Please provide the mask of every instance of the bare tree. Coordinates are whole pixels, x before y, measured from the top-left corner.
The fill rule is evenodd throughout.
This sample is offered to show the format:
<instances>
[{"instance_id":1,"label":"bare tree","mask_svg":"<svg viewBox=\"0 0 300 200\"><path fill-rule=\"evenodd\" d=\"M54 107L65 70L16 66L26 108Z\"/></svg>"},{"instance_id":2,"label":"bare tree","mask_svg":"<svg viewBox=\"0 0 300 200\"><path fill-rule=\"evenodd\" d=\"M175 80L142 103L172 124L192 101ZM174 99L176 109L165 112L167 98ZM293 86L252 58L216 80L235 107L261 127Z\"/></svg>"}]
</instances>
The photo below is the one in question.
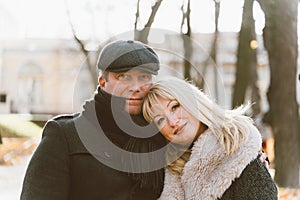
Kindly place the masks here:
<instances>
[{"instance_id":1,"label":"bare tree","mask_svg":"<svg viewBox=\"0 0 300 200\"><path fill-rule=\"evenodd\" d=\"M218 26L220 10L220 0L214 0L215 4L215 30L213 44L210 55L215 64L214 68L213 66L214 72L214 77L215 95L215 99L218 100L219 93L218 86L218 72L217 55L217 43L219 32Z\"/></svg>"},{"instance_id":2,"label":"bare tree","mask_svg":"<svg viewBox=\"0 0 300 200\"><path fill-rule=\"evenodd\" d=\"M134 26L134 30L137 30L138 22L138 21L140 17L140 0L138 0L137 3L137 9L136 13L135 17L136 15Z\"/></svg>"},{"instance_id":3,"label":"bare tree","mask_svg":"<svg viewBox=\"0 0 300 200\"><path fill-rule=\"evenodd\" d=\"M299 154L297 122L299 118L298 107L296 100L296 77L298 50L297 33L298 0L275 0L271 1L267 0L258 0L265 14L266 23L263 31L264 45L268 52L271 78L267 96L270 107L269 112L269 119L273 132L275 140L275 181L279 186L288 187L299 187Z\"/></svg>"},{"instance_id":4,"label":"bare tree","mask_svg":"<svg viewBox=\"0 0 300 200\"><path fill-rule=\"evenodd\" d=\"M150 30L151 27L153 23L157 12L163 0L157 0L153 6L152 5L152 10L147 22L144 26L144 28L140 30L137 29L137 26L138 20L140 16L140 9L139 11L140 0L138 0L137 4L137 8L135 24L134 26L135 30L134 35L134 39L140 41L144 43L148 43L148 38Z\"/></svg>"},{"instance_id":5,"label":"bare tree","mask_svg":"<svg viewBox=\"0 0 300 200\"><path fill-rule=\"evenodd\" d=\"M215 93L216 99L218 96L218 84L217 67L218 67L216 63L217 63L217 44L219 43L217 43L219 35L219 31L218 26L219 22L220 6L220 0L213 0L215 5L215 33L214 31L213 39L209 55L203 63L203 72L202 70L203 77L205 77L207 70L208 66L213 65L214 69L214 75L215 89ZM205 81L204 83L203 79L202 79L199 85L200 85L200 88L204 88Z\"/></svg>"},{"instance_id":6,"label":"bare tree","mask_svg":"<svg viewBox=\"0 0 300 200\"><path fill-rule=\"evenodd\" d=\"M236 78L233 90L232 107L236 107L244 103L245 99L246 91L247 89L251 89L252 97L252 102L255 102L253 109L254 116L260 113L260 97L257 85L257 63L256 40L255 24L253 16L253 6L254 0L249 0L244 2L242 22L241 30L239 34L239 42L237 55Z\"/></svg>"},{"instance_id":7,"label":"bare tree","mask_svg":"<svg viewBox=\"0 0 300 200\"><path fill-rule=\"evenodd\" d=\"M95 89L98 83L98 75L97 70L95 66L96 62L92 60L90 56L90 52L85 48L85 44L83 40L79 39L79 38L77 35L76 31L72 22L71 17L70 11L67 4L66 0L65 1L67 17L68 15L68 21L70 25L73 35L74 40L77 42L80 47L81 52L83 53L86 59L86 64L88 68L89 74L90 72L91 79L93 83L93 86Z\"/></svg>"},{"instance_id":8,"label":"bare tree","mask_svg":"<svg viewBox=\"0 0 300 200\"><path fill-rule=\"evenodd\" d=\"M186 12L184 8L184 2L183 5L181 7L182 13L181 32L181 36L183 40L184 56L184 77L188 79L189 80L191 80L191 73L190 75L191 65L190 60L191 60L193 52L193 49L192 44L190 39L191 35L190 15L191 10L190 5L190 0L187 1ZM186 25L186 33L184 30L184 25Z\"/></svg>"}]
</instances>

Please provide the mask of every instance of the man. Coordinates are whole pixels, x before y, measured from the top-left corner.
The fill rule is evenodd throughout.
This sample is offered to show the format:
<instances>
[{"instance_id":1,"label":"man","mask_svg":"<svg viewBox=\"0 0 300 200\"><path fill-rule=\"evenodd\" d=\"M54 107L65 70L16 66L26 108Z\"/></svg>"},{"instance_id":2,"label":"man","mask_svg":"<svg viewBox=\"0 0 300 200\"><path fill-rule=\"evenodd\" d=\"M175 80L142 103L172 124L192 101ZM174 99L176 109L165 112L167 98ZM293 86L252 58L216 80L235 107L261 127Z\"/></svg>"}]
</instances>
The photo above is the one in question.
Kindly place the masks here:
<instances>
[{"instance_id":1,"label":"man","mask_svg":"<svg viewBox=\"0 0 300 200\"><path fill-rule=\"evenodd\" d=\"M142 43L135 41L118 40L105 46L99 56L97 64L102 73L99 77L99 86L93 98L85 102L82 112L69 115L59 116L47 122L43 130L42 139L29 164L24 180L21 196L21 200L48 200L105 199L157 199L162 191L164 177L163 164L157 164L165 157L163 156L143 156L161 149L165 144L165 140L153 127L148 125L141 114L143 99L152 83L152 76L157 74L159 67L159 58L152 48ZM144 155L139 158L139 154ZM157 160L152 158L157 157Z\"/></svg>"}]
</instances>

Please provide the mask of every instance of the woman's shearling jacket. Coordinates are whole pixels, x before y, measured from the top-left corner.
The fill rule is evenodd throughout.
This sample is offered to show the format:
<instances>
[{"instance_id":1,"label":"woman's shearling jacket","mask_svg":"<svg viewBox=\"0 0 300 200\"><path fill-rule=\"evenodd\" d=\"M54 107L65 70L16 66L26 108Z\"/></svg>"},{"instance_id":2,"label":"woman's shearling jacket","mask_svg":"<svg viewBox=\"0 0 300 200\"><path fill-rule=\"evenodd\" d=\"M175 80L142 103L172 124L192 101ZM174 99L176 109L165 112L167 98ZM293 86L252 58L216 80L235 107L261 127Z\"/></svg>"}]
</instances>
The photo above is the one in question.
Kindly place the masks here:
<instances>
[{"instance_id":1,"label":"woman's shearling jacket","mask_svg":"<svg viewBox=\"0 0 300 200\"><path fill-rule=\"evenodd\" d=\"M184 167L182 177L166 169L164 188L160 200L192 200L237 199L258 199L265 200L277 199L277 188L267 169L261 161L257 158L258 152L261 148L261 136L257 129L253 126L248 136L248 140L232 155L226 156L224 149L221 146L217 139L209 129L202 133L194 144L190 158Z\"/></svg>"}]
</instances>

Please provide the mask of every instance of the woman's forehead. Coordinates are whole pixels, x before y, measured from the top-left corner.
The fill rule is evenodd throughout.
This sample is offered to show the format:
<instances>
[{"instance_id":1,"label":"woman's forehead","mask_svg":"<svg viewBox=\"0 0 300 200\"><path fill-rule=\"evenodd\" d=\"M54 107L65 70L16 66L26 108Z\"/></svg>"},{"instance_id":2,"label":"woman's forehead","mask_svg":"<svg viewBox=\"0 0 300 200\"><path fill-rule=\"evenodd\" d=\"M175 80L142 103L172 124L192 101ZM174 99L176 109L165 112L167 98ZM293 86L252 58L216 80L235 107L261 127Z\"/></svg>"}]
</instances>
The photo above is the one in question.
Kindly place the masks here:
<instances>
[{"instance_id":1,"label":"woman's forehead","mask_svg":"<svg viewBox=\"0 0 300 200\"><path fill-rule=\"evenodd\" d=\"M155 118L153 117L159 114L162 113L163 109L163 105L162 105L160 100L156 97L157 98L153 98L150 102L151 106L149 110L148 111L151 118Z\"/></svg>"},{"instance_id":2,"label":"woman's forehead","mask_svg":"<svg viewBox=\"0 0 300 200\"><path fill-rule=\"evenodd\" d=\"M165 97L164 97L157 95L155 99L154 97L152 104L151 102L153 108L154 106L160 109L167 106L172 101L174 101L173 97L172 99Z\"/></svg>"},{"instance_id":3,"label":"woman's forehead","mask_svg":"<svg viewBox=\"0 0 300 200\"><path fill-rule=\"evenodd\" d=\"M167 109L169 106L171 102L176 101L175 99L168 99L160 97L158 98L154 101L150 104L152 104L151 107L151 114L153 115L152 117L159 114L163 114L165 109Z\"/></svg>"},{"instance_id":4,"label":"woman's forehead","mask_svg":"<svg viewBox=\"0 0 300 200\"><path fill-rule=\"evenodd\" d=\"M155 113L156 113L162 110L163 109L163 105L158 102L154 104L153 104L151 108L151 111Z\"/></svg>"}]
</instances>

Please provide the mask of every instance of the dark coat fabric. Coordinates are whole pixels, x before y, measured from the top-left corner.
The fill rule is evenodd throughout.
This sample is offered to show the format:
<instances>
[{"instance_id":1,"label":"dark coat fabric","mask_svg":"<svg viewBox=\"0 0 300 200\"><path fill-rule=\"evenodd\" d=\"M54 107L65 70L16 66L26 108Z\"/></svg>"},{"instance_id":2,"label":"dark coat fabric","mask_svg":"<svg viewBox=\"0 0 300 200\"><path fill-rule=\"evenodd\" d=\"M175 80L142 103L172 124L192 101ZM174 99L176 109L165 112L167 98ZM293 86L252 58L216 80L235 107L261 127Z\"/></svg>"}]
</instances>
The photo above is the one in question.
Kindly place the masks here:
<instances>
[{"instance_id":1,"label":"dark coat fabric","mask_svg":"<svg viewBox=\"0 0 300 200\"><path fill-rule=\"evenodd\" d=\"M139 139L124 133L124 130L120 129L114 120L110 105L111 101L111 96L98 88L98 92L93 99L85 103L83 111L76 114L60 116L48 121L43 130L42 139L31 160L27 169L23 184L21 196L21 200L80 200L85 199L89 200L112 199L112 200L157 199L162 191L164 172L163 168L147 172L142 171L140 173L134 169L128 171L128 169L135 168L137 164L119 152L123 150L131 152L151 152L160 148L164 145L165 141L159 133L152 137ZM137 123L147 125L141 116L135 116ZM129 115L122 116L121 124L127 118L132 120ZM130 131L141 131L137 125L136 129L131 127ZM126 113L122 109L119 114ZM149 164L157 161L149 160ZM122 98L116 101L122 102ZM126 122L127 125L131 123Z\"/></svg>"},{"instance_id":2,"label":"dark coat fabric","mask_svg":"<svg viewBox=\"0 0 300 200\"><path fill-rule=\"evenodd\" d=\"M236 200L240 199L247 200L258 200L262 199L267 200L278 200L278 190L276 184L275 184L263 163L258 158L254 160L245 168L240 177L233 181L232 185L225 192L220 200Z\"/></svg>"}]
</instances>

